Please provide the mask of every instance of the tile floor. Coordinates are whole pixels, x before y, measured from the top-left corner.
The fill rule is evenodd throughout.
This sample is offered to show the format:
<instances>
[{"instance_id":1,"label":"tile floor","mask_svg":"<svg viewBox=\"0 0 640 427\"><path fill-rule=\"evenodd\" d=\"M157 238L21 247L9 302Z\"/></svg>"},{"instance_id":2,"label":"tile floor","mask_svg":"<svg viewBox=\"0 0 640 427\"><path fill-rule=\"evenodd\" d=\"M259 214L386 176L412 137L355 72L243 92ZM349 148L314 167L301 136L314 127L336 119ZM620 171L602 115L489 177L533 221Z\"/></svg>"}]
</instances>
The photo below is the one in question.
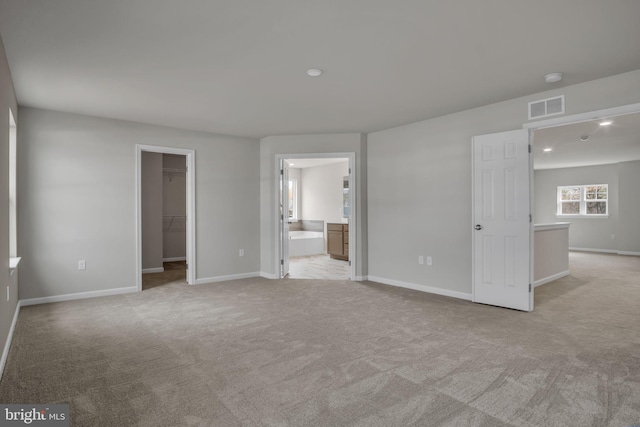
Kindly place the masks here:
<instances>
[{"instance_id":1,"label":"tile floor","mask_svg":"<svg viewBox=\"0 0 640 427\"><path fill-rule=\"evenodd\" d=\"M331 259L327 253L322 255L317 255L297 257L290 257L289 262L290 266L288 278L297 279L314 279L337 280L350 280L351 276L350 267L348 261Z\"/></svg>"}]
</instances>

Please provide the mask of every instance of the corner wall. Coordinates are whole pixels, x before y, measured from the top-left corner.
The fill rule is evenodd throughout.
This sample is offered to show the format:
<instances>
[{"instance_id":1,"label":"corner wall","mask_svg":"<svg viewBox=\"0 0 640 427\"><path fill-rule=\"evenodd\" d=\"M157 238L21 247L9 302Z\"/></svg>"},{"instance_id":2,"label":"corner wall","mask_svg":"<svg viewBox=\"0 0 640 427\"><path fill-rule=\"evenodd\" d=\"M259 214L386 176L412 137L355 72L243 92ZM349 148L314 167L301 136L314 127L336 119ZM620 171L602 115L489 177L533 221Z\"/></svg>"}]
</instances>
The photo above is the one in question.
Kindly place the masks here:
<instances>
[{"instance_id":1,"label":"corner wall","mask_svg":"<svg viewBox=\"0 0 640 427\"><path fill-rule=\"evenodd\" d=\"M536 94L369 134L367 147L368 171L368 201L369 277L429 288L445 294L470 297L472 290L472 271L471 140L473 136L522 128L527 121L527 102L564 94L566 101L566 115L570 115L640 102L640 70L572 86L567 86ZM418 264L418 255L433 256L433 266Z\"/></svg>"},{"instance_id":2,"label":"corner wall","mask_svg":"<svg viewBox=\"0 0 640 427\"><path fill-rule=\"evenodd\" d=\"M182 130L31 108L20 108L21 119L18 143L19 244L23 258L21 265L21 280L27 284L20 289L20 299L27 299L132 287L136 287L136 144L154 145L196 150L196 279L202 283L218 277L253 274L259 272L259 144L257 140ZM86 260L86 270L78 271L76 262L81 259ZM239 248L245 249L245 257L238 257Z\"/></svg>"},{"instance_id":3,"label":"corner wall","mask_svg":"<svg viewBox=\"0 0 640 427\"><path fill-rule=\"evenodd\" d=\"M21 124L19 120L18 108L12 80L3 44L0 37L0 345L0 352L2 352L2 364L8 350L7 344L18 303L18 272L10 277L9 272L10 245L9 224L10 213L9 196L9 110L13 112L15 121L18 125L18 136L21 131ZM6 293L8 287L10 298L7 302ZM4 365L0 364L0 375ZM20 247L18 247L18 255L20 255Z\"/></svg>"}]
</instances>

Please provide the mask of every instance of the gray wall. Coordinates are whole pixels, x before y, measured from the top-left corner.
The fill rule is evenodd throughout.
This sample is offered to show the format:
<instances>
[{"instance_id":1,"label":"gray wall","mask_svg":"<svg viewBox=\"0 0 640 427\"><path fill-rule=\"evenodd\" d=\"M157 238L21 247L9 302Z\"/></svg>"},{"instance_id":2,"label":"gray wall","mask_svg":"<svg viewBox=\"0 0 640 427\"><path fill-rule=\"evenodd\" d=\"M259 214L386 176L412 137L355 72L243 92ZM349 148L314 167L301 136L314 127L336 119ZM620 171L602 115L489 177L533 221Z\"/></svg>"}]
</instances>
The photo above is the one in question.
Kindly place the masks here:
<instances>
[{"instance_id":1,"label":"gray wall","mask_svg":"<svg viewBox=\"0 0 640 427\"><path fill-rule=\"evenodd\" d=\"M313 153L333 153L356 152L357 193L356 208L357 221L356 232L357 252L356 275L361 276L366 275L367 267L367 204L366 200L367 188L367 159L366 136L361 134L326 134L324 135L306 135L274 136L261 139L260 144L260 204L261 270L264 274L272 277L278 273L276 269L279 254L276 251L278 230L275 214L276 205L275 182L275 155L280 154Z\"/></svg>"},{"instance_id":2,"label":"gray wall","mask_svg":"<svg viewBox=\"0 0 640 427\"><path fill-rule=\"evenodd\" d=\"M640 102L640 70L578 85L557 88L553 90L369 134L368 139L368 202L369 276L471 294L471 256L472 222L471 215L471 140L473 136L521 128L527 121L527 102L562 94L566 95L566 114L570 115ZM418 265L418 255L433 256L433 266Z\"/></svg>"},{"instance_id":3,"label":"gray wall","mask_svg":"<svg viewBox=\"0 0 640 427\"><path fill-rule=\"evenodd\" d=\"M343 222L343 178L348 175L348 161L301 169L302 183L301 190L302 218L306 220L321 220L325 221L325 232L327 222Z\"/></svg>"},{"instance_id":4,"label":"gray wall","mask_svg":"<svg viewBox=\"0 0 640 427\"><path fill-rule=\"evenodd\" d=\"M18 302L18 273L9 278L9 260L10 256L9 249L9 125L9 111L12 110L18 127L18 135L21 131L21 126L18 115L18 108L10 72L1 38L0 39L0 341L1 345L0 352L3 351ZM10 290L10 300L7 302L6 293L7 286ZM20 247L18 247L18 255L21 255Z\"/></svg>"},{"instance_id":5,"label":"gray wall","mask_svg":"<svg viewBox=\"0 0 640 427\"><path fill-rule=\"evenodd\" d=\"M569 247L608 251L635 252L640 254L640 194L637 187L640 182L640 161L616 164L583 167L537 170L534 175L535 183L535 223L546 223L564 221L571 222L569 233ZM575 218L565 219L556 216L556 196L557 186L596 184L609 184L609 218ZM610 238L614 235L615 239Z\"/></svg>"},{"instance_id":6,"label":"gray wall","mask_svg":"<svg viewBox=\"0 0 640 427\"><path fill-rule=\"evenodd\" d=\"M18 194L20 198L19 227L19 242L24 258L21 265L22 281L27 284L20 289L20 298L24 299L135 286L135 241L136 231L135 190L136 144L143 144L192 149L196 150L196 187L197 279L203 279L228 275L257 272L259 268L259 144L257 140L225 136L28 108L20 108ZM79 258L87 260L87 270L76 270ZM245 257L238 257L238 248L245 248Z\"/></svg>"},{"instance_id":7,"label":"gray wall","mask_svg":"<svg viewBox=\"0 0 640 427\"><path fill-rule=\"evenodd\" d=\"M160 153L148 152L143 152L141 160L142 165L141 176L141 194L142 258L142 269L155 269L163 267L163 257L162 208L163 200L162 165L163 155Z\"/></svg>"}]
</instances>

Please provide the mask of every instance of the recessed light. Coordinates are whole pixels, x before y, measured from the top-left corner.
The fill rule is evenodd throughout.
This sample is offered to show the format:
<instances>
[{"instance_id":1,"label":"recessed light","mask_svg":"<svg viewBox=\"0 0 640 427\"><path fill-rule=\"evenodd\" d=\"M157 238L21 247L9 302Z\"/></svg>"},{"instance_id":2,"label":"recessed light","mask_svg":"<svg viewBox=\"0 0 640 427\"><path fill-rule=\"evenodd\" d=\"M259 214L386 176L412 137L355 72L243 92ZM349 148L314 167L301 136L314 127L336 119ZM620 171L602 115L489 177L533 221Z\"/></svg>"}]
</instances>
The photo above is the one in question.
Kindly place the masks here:
<instances>
[{"instance_id":1,"label":"recessed light","mask_svg":"<svg viewBox=\"0 0 640 427\"><path fill-rule=\"evenodd\" d=\"M613 122L609 120L607 120L600 122L599 125L602 126L608 126L612 124Z\"/></svg>"},{"instance_id":2,"label":"recessed light","mask_svg":"<svg viewBox=\"0 0 640 427\"><path fill-rule=\"evenodd\" d=\"M544 81L547 83L555 83L561 81L563 77L563 73L557 72L553 72L555 73L549 73L544 76Z\"/></svg>"},{"instance_id":3,"label":"recessed light","mask_svg":"<svg viewBox=\"0 0 640 427\"><path fill-rule=\"evenodd\" d=\"M306 73L310 76L313 77L319 77L324 72L320 69L311 68L313 69L308 69Z\"/></svg>"},{"instance_id":4,"label":"recessed light","mask_svg":"<svg viewBox=\"0 0 640 427\"><path fill-rule=\"evenodd\" d=\"M547 152L551 152L552 150L552 148L546 148L542 151Z\"/></svg>"},{"instance_id":5,"label":"recessed light","mask_svg":"<svg viewBox=\"0 0 640 427\"><path fill-rule=\"evenodd\" d=\"M590 136L588 135L582 135L584 136L580 136L580 141L585 142L589 140L590 138Z\"/></svg>"}]
</instances>

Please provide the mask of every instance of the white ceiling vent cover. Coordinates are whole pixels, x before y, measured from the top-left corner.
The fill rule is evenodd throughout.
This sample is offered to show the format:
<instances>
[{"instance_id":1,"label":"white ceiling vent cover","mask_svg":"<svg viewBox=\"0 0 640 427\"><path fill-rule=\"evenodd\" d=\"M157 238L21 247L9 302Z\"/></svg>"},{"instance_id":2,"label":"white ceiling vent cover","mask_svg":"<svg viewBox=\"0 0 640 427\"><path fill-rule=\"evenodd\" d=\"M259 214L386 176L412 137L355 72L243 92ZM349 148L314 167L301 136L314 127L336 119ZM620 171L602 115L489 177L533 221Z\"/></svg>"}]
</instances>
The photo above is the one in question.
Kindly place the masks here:
<instances>
[{"instance_id":1,"label":"white ceiling vent cover","mask_svg":"<svg viewBox=\"0 0 640 427\"><path fill-rule=\"evenodd\" d=\"M528 116L529 120L551 116L560 114L564 114L565 110L565 100L564 95L532 102L529 103Z\"/></svg>"}]
</instances>

